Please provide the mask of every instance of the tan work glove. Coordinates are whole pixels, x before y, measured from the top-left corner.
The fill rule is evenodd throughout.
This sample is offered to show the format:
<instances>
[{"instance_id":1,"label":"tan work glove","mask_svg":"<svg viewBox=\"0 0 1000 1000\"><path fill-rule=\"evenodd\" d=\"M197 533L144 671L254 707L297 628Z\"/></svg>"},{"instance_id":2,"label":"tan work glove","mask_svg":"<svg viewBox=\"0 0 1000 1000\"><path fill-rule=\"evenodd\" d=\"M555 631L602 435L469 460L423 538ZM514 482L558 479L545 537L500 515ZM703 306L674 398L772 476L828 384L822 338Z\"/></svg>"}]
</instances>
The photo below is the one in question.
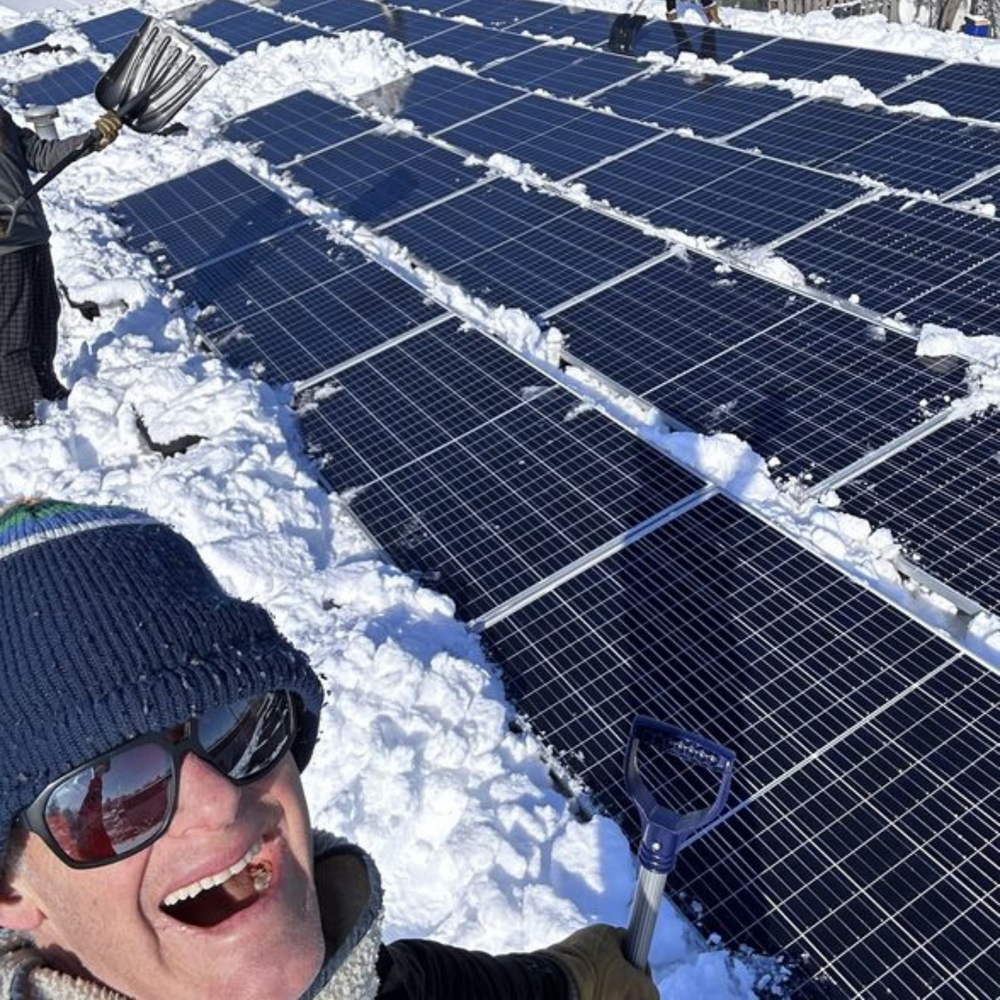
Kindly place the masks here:
<instances>
[{"instance_id":1,"label":"tan work glove","mask_svg":"<svg viewBox=\"0 0 1000 1000\"><path fill-rule=\"evenodd\" d=\"M601 924L595 924L577 931L564 940L544 950L568 970L576 985L580 1000L659 1000L659 992L649 976L631 965L624 955L623 946L625 932L621 929Z\"/></svg>"},{"instance_id":2,"label":"tan work glove","mask_svg":"<svg viewBox=\"0 0 1000 1000\"><path fill-rule=\"evenodd\" d=\"M94 148L99 151L104 149L118 137L122 126L122 121L114 111L107 111L95 121L95 129L100 132L101 137Z\"/></svg>"}]
</instances>

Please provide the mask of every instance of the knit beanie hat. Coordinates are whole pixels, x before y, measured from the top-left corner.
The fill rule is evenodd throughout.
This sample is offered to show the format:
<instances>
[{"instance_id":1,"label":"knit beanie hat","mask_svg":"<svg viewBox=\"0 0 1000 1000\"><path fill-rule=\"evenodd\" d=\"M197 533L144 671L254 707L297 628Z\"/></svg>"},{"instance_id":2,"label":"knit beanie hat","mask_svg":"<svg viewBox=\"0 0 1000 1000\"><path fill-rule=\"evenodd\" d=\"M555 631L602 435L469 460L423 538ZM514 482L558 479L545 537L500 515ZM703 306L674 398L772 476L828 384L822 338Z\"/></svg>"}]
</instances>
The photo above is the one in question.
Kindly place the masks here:
<instances>
[{"instance_id":1,"label":"knit beanie hat","mask_svg":"<svg viewBox=\"0 0 1000 1000\"><path fill-rule=\"evenodd\" d=\"M211 708L272 691L285 690L299 696L299 731L292 751L300 769L308 763L316 738L323 691L304 654L294 649L277 631L266 609L225 594L189 542L145 513L125 508L92 506L49 500L20 501L0 513L0 858L2 862L12 821L50 782L75 767L139 735L171 727Z\"/></svg>"}]
</instances>

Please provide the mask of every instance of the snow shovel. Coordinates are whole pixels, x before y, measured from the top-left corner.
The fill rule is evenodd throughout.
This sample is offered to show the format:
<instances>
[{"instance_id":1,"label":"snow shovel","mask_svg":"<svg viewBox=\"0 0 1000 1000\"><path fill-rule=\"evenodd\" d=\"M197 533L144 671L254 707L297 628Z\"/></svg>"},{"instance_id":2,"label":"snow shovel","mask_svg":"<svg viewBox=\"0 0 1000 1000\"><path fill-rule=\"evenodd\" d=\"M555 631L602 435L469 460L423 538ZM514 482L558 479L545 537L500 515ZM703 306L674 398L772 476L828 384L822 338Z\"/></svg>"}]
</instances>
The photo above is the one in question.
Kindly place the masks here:
<instances>
[{"instance_id":1,"label":"snow shovel","mask_svg":"<svg viewBox=\"0 0 1000 1000\"><path fill-rule=\"evenodd\" d=\"M640 30L648 19L644 16L637 13L644 0L636 0L632 7L625 13L620 14L614 18L610 31L608 45L609 50L623 54L631 54L635 40Z\"/></svg>"},{"instance_id":2,"label":"snow shovel","mask_svg":"<svg viewBox=\"0 0 1000 1000\"><path fill-rule=\"evenodd\" d=\"M641 816L643 832L638 854L640 870L625 940L625 955L638 969L645 969L666 880L675 865L677 854L687 840L718 817L728 797L735 761L733 752L702 737L644 716L634 718L626 755L625 778L627 789ZM705 806L681 813L658 802L639 774L639 748L651 749L685 770L681 775L689 786L696 783L702 799L714 790L714 800Z\"/></svg>"},{"instance_id":3,"label":"snow shovel","mask_svg":"<svg viewBox=\"0 0 1000 1000\"><path fill-rule=\"evenodd\" d=\"M125 125L140 133L159 131L170 122L217 70L216 63L175 28L148 16L143 24L95 86L95 97L105 110L115 112ZM103 136L95 127L80 146L72 151L13 202L0 205L0 240L9 236L21 208L70 164L93 151Z\"/></svg>"}]
</instances>

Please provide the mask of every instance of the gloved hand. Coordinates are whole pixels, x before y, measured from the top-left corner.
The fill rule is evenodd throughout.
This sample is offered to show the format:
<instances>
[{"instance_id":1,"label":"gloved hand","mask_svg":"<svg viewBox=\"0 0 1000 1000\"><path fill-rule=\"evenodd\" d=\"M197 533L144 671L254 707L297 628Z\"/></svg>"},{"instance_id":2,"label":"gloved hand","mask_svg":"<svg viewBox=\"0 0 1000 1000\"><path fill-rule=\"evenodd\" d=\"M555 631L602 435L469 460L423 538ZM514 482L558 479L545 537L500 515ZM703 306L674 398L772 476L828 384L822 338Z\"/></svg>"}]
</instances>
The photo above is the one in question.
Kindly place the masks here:
<instances>
[{"instance_id":1,"label":"gloved hand","mask_svg":"<svg viewBox=\"0 0 1000 1000\"><path fill-rule=\"evenodd\" d=\"M114 111L107 111L95 121L95 129L100 132L101 136L95 147L98 151L104 149L118 137L122 126L122 121Z\"/></svg>"},{"instance_id":2,"label":"gloved hand","mask_svg":"<svg viewBox=\"0 0 1000 1000\"><path fill-rule=\"evenodd\" d=\"M580 1000L659 1000L659 992L649 976L632 966L624 956L623 945L625 932L621 929L601 924L596 924L578 930L563 941L543 950L568 970L577 987Z\"/></svg>"}]
</instances>

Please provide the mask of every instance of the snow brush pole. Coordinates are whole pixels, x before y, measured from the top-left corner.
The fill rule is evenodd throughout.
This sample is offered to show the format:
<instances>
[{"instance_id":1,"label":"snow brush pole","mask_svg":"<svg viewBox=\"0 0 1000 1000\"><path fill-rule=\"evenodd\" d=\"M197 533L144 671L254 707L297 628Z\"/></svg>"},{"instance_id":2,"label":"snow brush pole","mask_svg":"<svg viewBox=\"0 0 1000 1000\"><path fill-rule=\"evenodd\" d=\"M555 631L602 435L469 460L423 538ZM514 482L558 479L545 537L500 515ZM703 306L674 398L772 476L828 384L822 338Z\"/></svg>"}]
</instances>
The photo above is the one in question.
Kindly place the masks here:
<instances>
[{"instance_id":1,"label":"snow brush pole","mask_svg":"<svg viewBox=\"0 0 1000 1000\"><path fill-rule=\"evenodd\" d=\"M636 968L646 970L649 951L667 878L675 866L677 854L687 840L718 817L724 806L729 793L735 760L733 752L700 736L643 716L634 719L626 753L625 774L626 787L640 815L642 823L642 838L638 853L639 875L625 940L625 955ZM673 758L686 767L707 770L718 782L715 800L710 806L684 813L678 812L659 803L645 783L639 769L638 755L640 747L647 747Z\"/></svg>"}]
</instances>

